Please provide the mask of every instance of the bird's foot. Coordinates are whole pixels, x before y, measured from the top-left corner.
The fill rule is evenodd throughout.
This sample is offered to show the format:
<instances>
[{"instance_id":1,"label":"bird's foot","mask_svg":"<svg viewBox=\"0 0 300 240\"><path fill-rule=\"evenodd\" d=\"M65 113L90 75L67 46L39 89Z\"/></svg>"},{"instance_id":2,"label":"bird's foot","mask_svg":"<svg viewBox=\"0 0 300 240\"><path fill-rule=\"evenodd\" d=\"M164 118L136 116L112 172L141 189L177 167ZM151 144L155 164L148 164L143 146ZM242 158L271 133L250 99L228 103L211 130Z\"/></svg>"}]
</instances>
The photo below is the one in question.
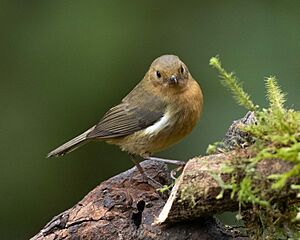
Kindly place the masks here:
<instances>
[{"instance_id":1,"label":"bird's foot","mask_svg":"<svg viewBox=\"0 0 300 240\"><path fill-rule=\"evenodd\" d=\"M156 189L158 188L162 188L163 187L162 184L161 184L157 181L151 177L147 175L142 167L135 157L136 156L131 156L131 160L133 161L140 173L142 177L143 181L147 183Z\"/></svg>"},{"instance_id":2,"label":"bird's foot","mask_svg":"<svg viewBox=\"0 0 300 240\"><path fill-rule=\"evenodd\" d=\"M163 186L162 184L157 181L153 178L148 175L145 172L141 174L144 182L148 183L150 185L156 189L162 188Z\"/></svg>"}]
</instances>

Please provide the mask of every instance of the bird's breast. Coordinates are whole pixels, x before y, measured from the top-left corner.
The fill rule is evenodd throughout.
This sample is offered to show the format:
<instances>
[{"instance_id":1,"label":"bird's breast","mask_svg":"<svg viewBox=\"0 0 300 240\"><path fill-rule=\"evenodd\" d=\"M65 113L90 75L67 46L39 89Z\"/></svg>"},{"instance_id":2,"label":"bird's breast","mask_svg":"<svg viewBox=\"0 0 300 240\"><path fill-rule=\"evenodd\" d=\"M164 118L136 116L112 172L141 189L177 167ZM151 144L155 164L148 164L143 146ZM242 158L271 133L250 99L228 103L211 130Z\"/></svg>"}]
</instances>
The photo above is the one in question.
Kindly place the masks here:
<instances>
[{"instance_id":1,"label":"bird's breast","mask_svg":"<svg viewBox=\"0 0 300 240\"><path fill-rule=\"evenodd\" d=\"M143 130L139 131L135 133L120 139L116 139L111 142L120 146L122 150L126 151L132 154L141 155L150 154L161 151L171 145L175 144L188 134L189 134L196 123L198 116L196 116L194 112L192 115L189 111L184 110L178 111L168 111L156 122L152 125Z\"/></svg>"},{"instance_id":2,"label":"bird's breast","mask_svg":"<svg viewBox=\"0 0 300 240\"><path fill-rule=\"evenodd\" d=\"M178 142L188 134L190 133L200 117L203 101L201 89L195 81L195 87L190 89L191 90L173 99L174 101L168 104L164 114L160 119L144 129L127 136L121 138L108 140L110 143L119 145L122 150L133 154L140 155L151 154L162 150Z\"/></svg>"}]
</instances>

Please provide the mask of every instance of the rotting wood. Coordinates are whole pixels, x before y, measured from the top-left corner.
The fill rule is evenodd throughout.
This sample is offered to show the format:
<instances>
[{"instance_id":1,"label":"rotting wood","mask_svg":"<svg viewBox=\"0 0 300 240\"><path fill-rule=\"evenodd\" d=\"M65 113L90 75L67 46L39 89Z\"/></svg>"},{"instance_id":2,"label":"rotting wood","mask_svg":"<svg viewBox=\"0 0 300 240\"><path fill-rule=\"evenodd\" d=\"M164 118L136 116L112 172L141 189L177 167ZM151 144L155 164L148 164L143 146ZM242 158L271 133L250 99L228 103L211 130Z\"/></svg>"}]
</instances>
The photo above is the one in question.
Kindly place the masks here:
<instances>
[{"instance_id":1,"label":"rotting wood","mask_svg":"<svg viewBox=\"0 0 300 240\"><path fill-rule=\"evenodd\" d=\"M152 239L165 240L170 239L174 240L185 239L197 240L206 239L214 239L218 240L227 239L249 239L238 232L227 229L212 216L203 216L191 221L185 221L170 225L159 226L153 224L154 220L159 214L167 199L167 193L162 194L157 191L151 186L144 182L135 167L129 170L105 181L90 192L78 203L73 207L53 218L32 240L51 239L55 240L66 239L106 239L110 240L121 239ZM152 161L146 161L141 164L148 175L163 184L171 184L170 172L165 164Z\"/></svg>"}]
</instances>

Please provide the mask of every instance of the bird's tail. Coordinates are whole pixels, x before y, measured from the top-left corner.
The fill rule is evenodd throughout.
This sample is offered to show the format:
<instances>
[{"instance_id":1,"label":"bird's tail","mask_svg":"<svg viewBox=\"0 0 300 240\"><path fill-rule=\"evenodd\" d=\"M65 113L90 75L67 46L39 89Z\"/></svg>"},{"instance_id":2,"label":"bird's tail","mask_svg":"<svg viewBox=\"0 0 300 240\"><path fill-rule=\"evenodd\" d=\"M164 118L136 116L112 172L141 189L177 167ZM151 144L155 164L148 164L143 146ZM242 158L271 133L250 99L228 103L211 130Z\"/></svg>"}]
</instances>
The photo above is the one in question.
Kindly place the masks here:
<instances>
[{"instance_id":1,"label":"bird's tail","mask_svg":"<svg viewBox=\"0 0 300 240\"><path fill-rule=\"evenodd\" d=\"M62 145L54 150L47 154L47 158L50 157L54 156L56 157L64 155L72 151L85 144L89 141L87 138L88 133L92 131L93 130L95 126L94 126L83 133L67 142Z\"/></svg>"}]
</instances>

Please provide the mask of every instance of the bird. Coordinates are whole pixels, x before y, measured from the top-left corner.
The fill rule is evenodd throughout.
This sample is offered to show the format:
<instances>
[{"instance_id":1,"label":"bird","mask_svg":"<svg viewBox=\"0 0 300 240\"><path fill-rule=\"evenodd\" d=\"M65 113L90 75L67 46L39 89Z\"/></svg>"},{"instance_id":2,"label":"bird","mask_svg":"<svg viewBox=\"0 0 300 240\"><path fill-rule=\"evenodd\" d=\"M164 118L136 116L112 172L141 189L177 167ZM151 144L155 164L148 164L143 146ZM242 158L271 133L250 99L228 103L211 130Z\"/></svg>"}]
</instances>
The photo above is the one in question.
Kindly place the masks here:
<instances>
[{"instance_id":1,"label":"bird","mask_svg":"<svg viewBox=\"0 0 300 240\"><path fill-rule=\"evenodd\" d=\"M121 150L128 153L142 175L147 177L145 173L137 160L138 156L143 159L162 160L162 159L151 156L177 143L183 138L190 133L200 118L203 106L203 96L202 91L198 83L192 76L187 67L179 57L171 54L167 54L159 57L154 60L143 78L128 95L124 97L120 103L107 111L99 122L81 134L48 153L47 157L60 156L64 155L91 141L102 141L119 146Z\"/></svg>"}]
</instances>

